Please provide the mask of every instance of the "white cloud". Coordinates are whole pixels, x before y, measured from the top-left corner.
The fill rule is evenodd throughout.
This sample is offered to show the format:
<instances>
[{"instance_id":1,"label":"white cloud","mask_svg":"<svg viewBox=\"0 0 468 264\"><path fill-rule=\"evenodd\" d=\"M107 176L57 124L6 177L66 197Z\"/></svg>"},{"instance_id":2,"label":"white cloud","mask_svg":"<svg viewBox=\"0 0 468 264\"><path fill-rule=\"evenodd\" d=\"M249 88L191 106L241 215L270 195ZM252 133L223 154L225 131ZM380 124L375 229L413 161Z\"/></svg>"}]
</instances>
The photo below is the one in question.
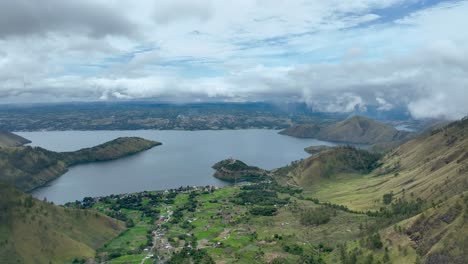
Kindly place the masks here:
<instances>
[{"instance_id":1,"label":"white cloud","mask_svg":"<svg viewBox=\"0 0 468 264\"><path fill-rule=\"evenodd\" d=\"M417 10L395 22L378 23L386 14L378 11L383 8L409 5L417 0L304 1L254 0L227 1L197 0L119 1L101 0L72 3L50 0L40 5L31 0L0 3L0 21L6 21L0 27L0 101L100 100L144 98L192 98L196 100L207 98L236 101L275 99L303 100L316 109L323 111L353 111L373 104L383 111L406 105L412 115L419 118L432 117L458 118L468 113L468 91L468 36L460 26L467 23L468 1L442 3L427 9Z\"/></svg>"}]
</instances>

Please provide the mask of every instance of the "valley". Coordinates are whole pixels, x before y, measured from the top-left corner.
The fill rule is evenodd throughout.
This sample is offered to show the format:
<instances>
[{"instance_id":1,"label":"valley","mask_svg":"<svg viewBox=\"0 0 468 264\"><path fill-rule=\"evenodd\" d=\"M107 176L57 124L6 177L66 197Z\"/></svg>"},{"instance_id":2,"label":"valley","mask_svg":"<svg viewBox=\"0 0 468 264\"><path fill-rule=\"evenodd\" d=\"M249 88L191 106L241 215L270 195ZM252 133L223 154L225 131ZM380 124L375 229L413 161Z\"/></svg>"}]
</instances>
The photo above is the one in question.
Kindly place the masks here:
<instances>
[{"instance_id":1,"label":"valley","mask_svg":"<svg viewBox=\"0 0 468 264\"><path fill-rule=\"evenodd\" d=\"M54 243L45 243L40 256L82 263L90 260L108 263L410 263L464 263L468 258L465 249L468 244L466 239L468 206L467 154L468 119L463 119L437 129L423 133L384 153L365 150L346 145L308 145L305 141L300 144L302 153L311 152L311 156L293 161L283 167L263 169L253 163L231 158L212 163L215 173L211 176L233 183L229 186L190 186L160 190L94 196L57 206L45 201L38 201L5 184L1 191L14 199L4 203L2 208L9 208L16 203L19 209L7 209L8 214L1 219L3 223L17 223L16 219L32 212L41 216L31 216L30 221L37 221L48 231L48 221L64 220L63 225L80 225L65 216L71 212L100 219L113 219L112 227L115 231L97 234L92 239L85 237L91 230L81 229L82 236L66 233L74 242L60 257L50 248ZM60 157L64 165L111 159L134 152L141 148L150 148L159 143L136 138L126 152L111 147L124 138L92 148L66 152L49 152L35 147L49 157ZM28 260L21 248L15 246L17 241L23 245L30 245L21 240L14 226L3 225L4 256L9 259ZM32 208L46 208L65 213L51 220L44 209L29 209L32 203ZM42 236L52 240L53 235L46 232ZM29 146L18 149L34 149ZM85 251L75 251L84 247Z\"/></svg>"}]
</instances>

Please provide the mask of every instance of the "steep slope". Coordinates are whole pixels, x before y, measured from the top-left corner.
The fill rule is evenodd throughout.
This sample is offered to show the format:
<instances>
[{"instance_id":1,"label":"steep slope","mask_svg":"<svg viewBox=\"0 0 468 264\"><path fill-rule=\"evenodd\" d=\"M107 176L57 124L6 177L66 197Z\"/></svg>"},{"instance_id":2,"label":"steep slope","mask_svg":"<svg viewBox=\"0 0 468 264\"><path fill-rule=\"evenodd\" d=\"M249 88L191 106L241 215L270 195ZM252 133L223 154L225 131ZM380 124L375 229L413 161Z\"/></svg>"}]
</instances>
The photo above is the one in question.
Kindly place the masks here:
<instances>
[{"instance_id":1,"label":"steep slope","mask_svg":"<svg viewBox=\"0 0 468 264\"><path fill-rule=\"evenodd\" d=\"M454 122L445 127L417 137L407 142L385 155L379 162L381 166L368 173L353 173L334 170L330 179L319 177L329 161L337 159L327 151L318 154L298 163L287 170L283 170L281 177L301 186L312 193L317 197L337 203L346 205L355 209L375 209L382 206L382 196L387 193L393 193L393 197L414 200L418 198L429 203L439 203L454 195L459 194L468 189L468 119ZM320 183L315 179L321 179Z\"/></svg>"},{"instance_id":2,"label":"steep slope","mask_svg":"<svg viewBox=\"0 0 468 264\"><path fill-rule=\"evenodd\" d=\"M468 232L468 196L465 195L452 197L438 206L434 206L411 218L400 222L386 229L381 232L385 247L389 249L390 255L395 263L415 262L416 258L420 259L422 263L434 264L437 263L468 263L468 240L467 236ZM410 251L415 251L412 255Z\"/></svg>"},{"instance_id":3,"label":"steep slope","mask_svg":"<svg viewBox=\"0 0 468 264\"><path fill-rule=\"evenodd\" d=\"M364 117L355 116L332 125L325 128L320 131L319 138L323 140L364 144L371 144L383 142L389 142L403 139L411 133L404 131L399 131L393 127L387 125Z\"/></svg>"},{"instance_id":4,"label":"steep slope","mask_svg":"<svg viewBox=\"0 0 468 264\"><path fill-rule=\"evenodd\" d=\"M133 137L119 138L95 147L80 150L73 152L62 152L62 153L50 151L39 147L32 147L0 148L0 181L11 184L24 191L29 191L42 185L49 181L54 179L66 172L69 166L75 165L80 163L111 160L123 157L140 152L161 144L161 143Z\"/></svg>"},{"instance_id":5,"label":"steep slope","mask_svg":"<svg viewBox=\"0 0 468 264\"><path fill-rule=\"evenodd\" d=\"M31 141L20 136L6 131L0 131L0 147L11 147L22 146L22 145L30 143Z\"/></svg>"},{"instance_id":6,"label":"steep slope","mask_svg":"<svg viewBox=\"0 0 468 264\"><path fill-rule=\"evenodd\" d=\"M320 126L315 124L303 124L299 125L294 125L279 132L279 134L291 136L299 138L316 138L323 127Z\"/></svg>"},{"instance_id":7,"label":"steep slope","mask_svg":"<svg viewBox=\"0 0 468 264\"><path fill-rule=\"evenodd\" d=\"M276 178L289 177L289 182L294 185L298 185L307 189L314 186L320 182L334 179L336 175L346 173L353 174L368 173L380 165L378 161L381 155L347 146L339 147L329 148L309 157L306 159L292 165L285 174L283 170L278 170L276 174Z\"/></svg>"},{"instance_id":8,"label":"steep slope","mask_svg":"<svg viewBox=\"0 0 468 264\"><path fill-rule=\"evenodd\" d=\"M394 142L403 140L408 138L412 133L405 131L399 131L393 127L371 119L363 117L356 116L351 118L347 119L325 127L320 127L316 125L297 125L279 132L280 134L303 138L316 138L322 140L360 144L372 144L386 142Z\"/></svg>"},{"instance_id":9,"label":"steep slope","mask_svg":"<svg viewBox=\"0 0 468 264\"><path fill-rule=\"evenodd\" d=\"M123 223L93 211L63 208L46 202L39 201L24 193L3 183L0 183L0 229L0 263L71 263L74 259L91 258L95 255L94 251L123 230Z\"/></svg>"}]
</instances>

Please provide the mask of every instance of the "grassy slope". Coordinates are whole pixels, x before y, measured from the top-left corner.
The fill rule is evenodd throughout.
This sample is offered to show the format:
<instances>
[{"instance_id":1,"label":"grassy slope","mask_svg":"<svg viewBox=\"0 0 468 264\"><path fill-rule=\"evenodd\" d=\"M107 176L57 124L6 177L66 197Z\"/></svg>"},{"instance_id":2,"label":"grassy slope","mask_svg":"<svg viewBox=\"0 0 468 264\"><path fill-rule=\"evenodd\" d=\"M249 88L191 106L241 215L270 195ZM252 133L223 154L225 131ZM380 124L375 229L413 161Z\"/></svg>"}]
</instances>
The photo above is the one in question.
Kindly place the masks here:
<instances>
[{"instance_id":1,"label":"grassy slope","mask_svg":"<svg viewBox=\"0 0 468 264\"><path fill-rule=\"evenodd\" d=\"M161 143L133 137L127 138L119 138L101 145L72 152L65 152L61 153L50 151L37 147L0 148L0 180L14 185L23 191L28 191L38 187L58 177L67 171L68 166L89 162L111 160L130 155L153 147L161 144Z\"/></svg>"},{"instance_id":2,"label":"grassy slope","mask_svg":"<svg viewBox=\"0 0 468 264\"><path fill-rule=\"evenodd\" d=\"M369 144L399 140L404 138L410 133L406 132L400 131L390 126L368 118L356 116L342 121L322 129L319 135L319 139L334 141L356 143L365 144Z\"/></svg>"},{"instance_id":3,"label":"grassy slope","mask_svg":"<svg viewBox=\"0 0 468 264\"><path fill-rule=\"evenodd\" d=\"M0 131L0 147L11 147L20 146L31 142L31 141L15 134L8 132L4 131Z\"/></svg>"},{"instance_id":4,"label":"grassy slope","mask_svg":"<svg viewBox=\"0 0 468 264\"><path fill-rule=\"evenodd\" d=\"M443 203L428 209L421 213L411 218L402 221L380 231L384 247L388 249L389 255L392 263L414 263L419 259L425 263L468 263L468 239L466 235L468 232L468 200L466 193L462 196L454 196ZM354 247L364 251L359 260L364 261L363 257L372 252L376 259L382 258L384 254L385 250L371 250L361 247L356 243L349 243L348 250L352 251Z\"/></svg>"},{"instance_id":5,"label":"grassy slope","mask_svg":"<svg viewBox=\"0 0 468 264\"><path fill-rule=\"evenodd\" d=\"M468 121L465 120L435 132L417 137L390 152L381 159L383 165L369 174L359 174L340 171L329 178L320 176L326 163L335 157L326 151L311 157L290 168L287 180L291 183L297 184L303 187L315 197L347 206L354 209L375 209L381 206L383 194L393 192L396 197L405 197L409 199L419 198L429 202L443 200L453 195L461 193L468 188L468 155L466 151L468 147Z\"/></svg>"},{"instance_id":6,"label":"grassy slope","mask_svg":"<svg viewBox=\"0 0 468 264\"><path fill-rule=\"evenodd\" d=\"M279 132L282 134L302 138L316 138L322 140L362 144L372 144L377 143L399 141L406 138L411 134L408 132L400 131L390 126L368 118L356 116L325 127L320 127L316 125L312 125L308 124L304 125L297 125Z\"/></svg>"},{"instance_id":7,"label":"grassy slope","mask_svg":"<svg viewBox=\"0 0 468 264\"><path fill-rule=\"evenodd\" d=\"M0 192L1 196L0 205L1 210L0 221L0 263L56 263L63 263L70 262L75 258L85 258L94 257L95 249L100 247L108 240L116 236L123 228L123 223L92 211L72 209L67 209L34 199L18 190L0 182Z\"/></svg>"},{"instance_id":8,"label":"grassy slope","mask_svg":"<svg viewBox=\"0 0 468 264\"><path fill-rule=\"evenodd\" d=\"M322 128L323 127L313 124L302 124L300 125L295 125L291 127L285 129L279 132L279 134L287 135L296 137L301 138L313 138L317 137L318 134Z\"/></svg>"}]
</instances>

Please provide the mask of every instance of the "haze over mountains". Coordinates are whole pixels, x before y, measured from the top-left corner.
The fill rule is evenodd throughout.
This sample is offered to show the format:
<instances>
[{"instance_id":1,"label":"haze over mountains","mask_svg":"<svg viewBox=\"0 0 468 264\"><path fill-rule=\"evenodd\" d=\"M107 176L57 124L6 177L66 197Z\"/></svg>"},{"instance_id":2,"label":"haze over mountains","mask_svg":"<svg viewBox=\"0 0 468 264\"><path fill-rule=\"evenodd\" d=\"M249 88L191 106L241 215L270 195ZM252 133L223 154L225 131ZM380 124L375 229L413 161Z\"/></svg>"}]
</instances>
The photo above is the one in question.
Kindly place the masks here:
<instances>
[{"instance_id":1,"label":"haze over mountains","mask_svg":"<svg viewBox=\"0 0 468 264\"><path fill-rule=\"evenodd\" d=\"M305 124L295 125L279 132L280 134L302 138L316 138L321 140L360 144L370 144L390 142L405 140L411 136L411 133L407 131L400 131L391 126L382 123L368 118L358 116L354 116L345 120L329 125Z\"/></svg>"}]
</instances>

